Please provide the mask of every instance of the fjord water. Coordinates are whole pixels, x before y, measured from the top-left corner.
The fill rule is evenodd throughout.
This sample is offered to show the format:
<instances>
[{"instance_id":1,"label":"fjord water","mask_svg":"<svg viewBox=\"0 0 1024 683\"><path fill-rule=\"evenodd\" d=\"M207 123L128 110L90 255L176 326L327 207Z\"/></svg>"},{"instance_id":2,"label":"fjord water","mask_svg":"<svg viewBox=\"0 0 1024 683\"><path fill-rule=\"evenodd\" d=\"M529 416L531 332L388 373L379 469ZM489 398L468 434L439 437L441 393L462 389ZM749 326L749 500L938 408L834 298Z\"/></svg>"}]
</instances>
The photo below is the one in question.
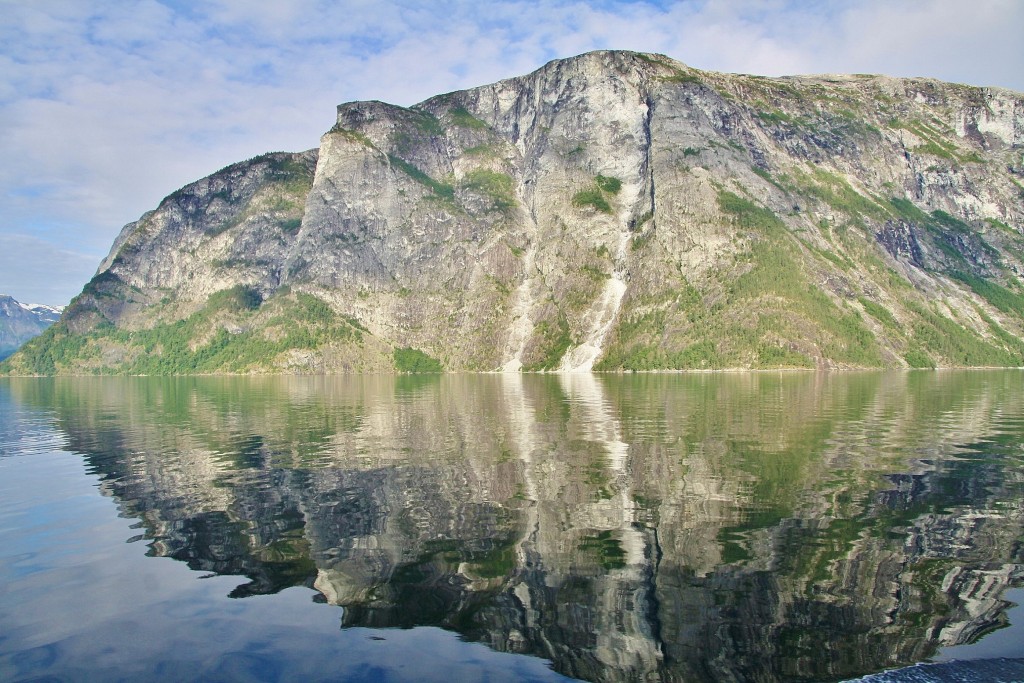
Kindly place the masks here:
<instances>
[{"instance_id":1,"label":"fjord water","mask_svg":"<svg viewBox=\"0 0 1024 683\"><path fill-rule=\"evenodd\" d=\"M546 375L4 379L0 383L0 680L546 680L827 681L949 657L1021 657L1022 623L1008 623L1024 580L1024 373L1015 371L830 374Z\"/></svg>"}]
</instances>

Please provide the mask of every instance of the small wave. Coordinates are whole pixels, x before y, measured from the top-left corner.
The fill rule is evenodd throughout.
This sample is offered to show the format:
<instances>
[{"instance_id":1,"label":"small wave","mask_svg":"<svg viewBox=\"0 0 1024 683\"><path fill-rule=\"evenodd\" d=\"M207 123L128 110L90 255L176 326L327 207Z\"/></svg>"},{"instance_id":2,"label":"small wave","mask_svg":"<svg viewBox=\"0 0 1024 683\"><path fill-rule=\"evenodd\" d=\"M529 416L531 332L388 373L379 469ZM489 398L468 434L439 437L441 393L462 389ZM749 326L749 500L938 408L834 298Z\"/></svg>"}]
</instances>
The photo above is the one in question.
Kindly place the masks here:
<instances>
[{"instance_id":1,"label":"small wave","mask_svg":"<svg viewBox=\"0 0 1024 683\"><path fill-rule=\"evenodd\" d=\"M932 664L921 664L853 679L848 683L1024 683L1024 659L999 658L995 659L954 661Z\"/></svg>"}]
</instances>

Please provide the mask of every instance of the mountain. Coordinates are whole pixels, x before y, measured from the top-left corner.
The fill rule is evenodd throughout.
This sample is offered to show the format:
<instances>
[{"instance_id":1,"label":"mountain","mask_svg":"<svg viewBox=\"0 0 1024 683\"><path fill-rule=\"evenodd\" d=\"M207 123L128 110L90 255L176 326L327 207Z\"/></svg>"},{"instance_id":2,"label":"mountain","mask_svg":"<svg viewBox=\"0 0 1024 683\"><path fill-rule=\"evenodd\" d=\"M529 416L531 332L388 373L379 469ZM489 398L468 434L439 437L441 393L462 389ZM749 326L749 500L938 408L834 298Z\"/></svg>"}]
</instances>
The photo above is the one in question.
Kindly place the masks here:
<instances>
[{"instance_id":1,"label":"mountain","mask_svg":"<svg viewBox=\"0 0 1024 683\"><path fill-rule=\"evenodd\" d=\"M699 71L660 55L605 51L552 62L529 75L439 96L407 109L375 101L344 104L316 151L268 154L233 165L177 191L120 233L108 257L57 325L9 361L5 369L15 373L333 372L414 370L622 370L789 367L793 368L1024 366L1024 95L1002 89L866 75L770 78Z\"/></svg>"},{"instance_id":2,"label":"mountain","mask_svg":"<svg viewBox=\"0 0 1024 683\"><path fill-rule=\"evenodd\" d=\"M41 304L24 304L7 295L0 294L0 359L6 358L28 340L40 334L51 325L55 323L60 319L62 308L49 306Z\"/></svg>"}]
</instances>

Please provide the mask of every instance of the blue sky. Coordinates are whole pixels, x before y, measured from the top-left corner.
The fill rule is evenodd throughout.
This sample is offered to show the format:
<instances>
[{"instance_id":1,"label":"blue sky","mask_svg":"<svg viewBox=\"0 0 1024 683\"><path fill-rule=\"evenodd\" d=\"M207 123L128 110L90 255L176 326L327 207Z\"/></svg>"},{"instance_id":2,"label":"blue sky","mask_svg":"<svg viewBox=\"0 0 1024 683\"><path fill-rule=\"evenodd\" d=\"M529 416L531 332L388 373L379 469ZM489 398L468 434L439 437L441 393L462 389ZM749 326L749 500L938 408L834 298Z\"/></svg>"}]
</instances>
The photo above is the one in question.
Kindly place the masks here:
<instances>
[{"instance_id":1,"label":"blue sky","mask_svg":"<svg viewBox=\"0 0 1024 683\"><path fill-rule=\"evenodd\" d=\"M24 301L66 305L91 276L121 227L155 206L168 193L223 166L267 151L311 149L333 122L337 103L371 98L408 106L436 94L526 73L553 59L596 49L629 49L663 53L699 69L772 75L843 72L920 76L1024 91L1024 3L1019 0L825 0L539 1L435 1L208 0L204 2L144 0L0 0L0 281L0 291Z\"/></svg>"}]
</instances>

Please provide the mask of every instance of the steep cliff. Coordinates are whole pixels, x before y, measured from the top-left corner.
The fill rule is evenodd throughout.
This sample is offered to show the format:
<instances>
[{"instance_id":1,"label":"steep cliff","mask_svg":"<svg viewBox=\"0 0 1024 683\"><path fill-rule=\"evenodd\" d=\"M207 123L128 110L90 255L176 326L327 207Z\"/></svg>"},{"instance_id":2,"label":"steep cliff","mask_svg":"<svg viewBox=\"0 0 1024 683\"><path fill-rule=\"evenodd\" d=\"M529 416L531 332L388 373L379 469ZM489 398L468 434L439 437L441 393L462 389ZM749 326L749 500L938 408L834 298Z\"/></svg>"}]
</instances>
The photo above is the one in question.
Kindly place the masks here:
<instances>
[{"instance_id":1,"label":"steep cliff","mask_svg":"<svg viewBox=\"0 0 1024 683\"><path fill-rule=\"evenodd\" d=\"M1024 96L1005 90L879 76L757 77L696 71L661 55L597 52L550 63L530 75L436 97L408 109L373 101L345 104L316 152L268 155L232 166L169 196L156 210L124 228L109 256L58 326L7 364L13 372L353 371L433 368L480 370L553 370L763 367L1020 366L1024 358Z\"/></svg>"}]
</instances>

